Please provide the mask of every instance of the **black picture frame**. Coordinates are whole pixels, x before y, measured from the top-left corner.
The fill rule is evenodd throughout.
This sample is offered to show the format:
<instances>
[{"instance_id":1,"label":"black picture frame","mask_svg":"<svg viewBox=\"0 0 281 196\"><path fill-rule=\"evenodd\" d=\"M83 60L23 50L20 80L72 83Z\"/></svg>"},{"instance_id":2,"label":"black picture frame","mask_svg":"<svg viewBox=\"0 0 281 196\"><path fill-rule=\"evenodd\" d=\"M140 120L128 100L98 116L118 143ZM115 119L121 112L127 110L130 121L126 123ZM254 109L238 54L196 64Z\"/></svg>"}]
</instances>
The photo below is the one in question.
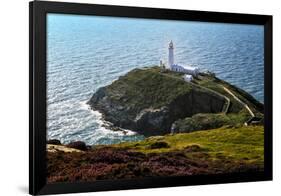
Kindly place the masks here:
<instances>
[{"instance_id":1,"label":"black picture frame","mask_svg":"<svg viewBox=\"0 0 281 196\"><path fill-rule=\"evenodd\" d=\"M114 190L149 188L195 185L258 181L272 180L272 86L272 16L266 15L241 14L199 11L195 11L134 7L99 5L72 3L54 2L34 1L29 3L29 41L30 66L29 69L29 124L30 128L29 133L29 194L46 194L69 193ZM264 127L265 131L264 138L264 171L255 173L223 174L203 176L170 177L154 178L150 178L130 180L111 180L82 183L83 182L70 183L46 184L46 178L46 87L46 13L58 13L88 15L111 16L141 18L199 21L229 23L252 24L257 24L264 25L264 94L265 118Z\"/></svg>"}]
</instances>

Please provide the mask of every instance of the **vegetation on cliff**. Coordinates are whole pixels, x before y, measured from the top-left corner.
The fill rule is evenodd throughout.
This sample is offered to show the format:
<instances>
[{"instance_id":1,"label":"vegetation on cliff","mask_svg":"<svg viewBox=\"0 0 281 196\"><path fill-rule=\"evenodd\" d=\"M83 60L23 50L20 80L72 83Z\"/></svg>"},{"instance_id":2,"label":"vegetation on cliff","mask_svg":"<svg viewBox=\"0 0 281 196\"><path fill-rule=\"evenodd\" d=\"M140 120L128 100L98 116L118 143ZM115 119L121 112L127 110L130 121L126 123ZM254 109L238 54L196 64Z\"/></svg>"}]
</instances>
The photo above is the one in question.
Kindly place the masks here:
<instances>
[{"instance_id":1,"label":"vegetation on cliff","mask_svg":"<svg viewBox=\"0 0 281 196\"><path fill-rule=\"evenodd\" d=\"M250 116L247 112L243 111L239 112L241 113L235 114L231 113L227 115L223 113L218 113L214 114L210 113L201 114L203 113L196 114L191 117L189 117L175 121L173 124L173 132L176 133L191 132L199 130L206 130L218 128L224 126L234 127L238 127L243 126L246 121L250 118Z\"/></svg>"},{"instance_id":2,"label":"vegetation on cliff","mask_svg":"<svg viewBox=\"0 0 281 196\"><path fill-rule=\"evenodd\" d=\"M106 179L126 179L156 176L180 176L204 174L209 174L262 171L264 159L263 155L264 133L262 126L247 126L249 127L229 128L223 127L218 129L188 133L151 137L139 142L129 142L108 146L96 146L86 151L61 150L54 151L50 150L47 154L48 162L47 168L48 178L48 183L60 182L91 181Z\"/></svg>"}]
</instances>

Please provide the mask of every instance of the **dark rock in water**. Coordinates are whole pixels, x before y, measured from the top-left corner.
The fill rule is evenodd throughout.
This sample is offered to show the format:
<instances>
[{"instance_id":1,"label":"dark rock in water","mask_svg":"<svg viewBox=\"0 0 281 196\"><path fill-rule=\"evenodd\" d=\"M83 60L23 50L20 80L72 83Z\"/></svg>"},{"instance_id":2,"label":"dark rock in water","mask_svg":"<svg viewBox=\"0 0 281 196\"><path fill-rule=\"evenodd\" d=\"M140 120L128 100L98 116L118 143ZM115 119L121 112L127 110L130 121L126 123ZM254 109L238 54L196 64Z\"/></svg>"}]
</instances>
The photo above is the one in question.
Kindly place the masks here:
<instances>
[{"instance_id":1,"label":"dark rock in water","mask_svg":"<svg viewBox=\"0 0 281 196\"><path fill-rule=\"evenodd\" d=\"M50 139L52 140L48 140L47 143L47 144L60 145L61 145L61 144L60 140L56 139Z\"/></svg>"},{"instance_id":2,"label":"dark rock in water","mask_svg":"<svg viewBox=\"0 0 281 196\"><path fill-rule=\"evenodd\" d=\"M76 142L72 142L67 145L67 147L76 149L84 151L88 150L88 148L84 142L80 141L74 141Z\"/></svg>"},{"instance_id":3,"label":"dark rock in water","mask_svg":"<svg viewBox=\"0 0 281 196\"><path fill-rule=\"evenodd\" d=\"M111 122L114 126L132 130L146 136L163 135L171 132L171 128L174 122L180 119L184 119L200 113L209 113L211 114L224 112L226 105L229 105L229 112L238 113L243 110L243 106L233 99L222 87L227 87L233 92L238 93L239 97L255 111L259 111L263 105L256 101L245 92L240 90L233 86L217 78L209 76L201 76L197 78L192 82L185 82L182 78L183 74L169 71L164 73L157 67L144 69L134 69L114 82L110 85L100 88L97 91L88 102L92 109L100 111L102 113L105 120ZM204 127L213 127L208 125L204 125ZM221 126L221 121L216 124ZM231 100L231 104L228 104L229 99ZM197 126L193 129L196 129L201 126ZM222 119L222 123L226 122Z\"/></svg>"}]
</instances>

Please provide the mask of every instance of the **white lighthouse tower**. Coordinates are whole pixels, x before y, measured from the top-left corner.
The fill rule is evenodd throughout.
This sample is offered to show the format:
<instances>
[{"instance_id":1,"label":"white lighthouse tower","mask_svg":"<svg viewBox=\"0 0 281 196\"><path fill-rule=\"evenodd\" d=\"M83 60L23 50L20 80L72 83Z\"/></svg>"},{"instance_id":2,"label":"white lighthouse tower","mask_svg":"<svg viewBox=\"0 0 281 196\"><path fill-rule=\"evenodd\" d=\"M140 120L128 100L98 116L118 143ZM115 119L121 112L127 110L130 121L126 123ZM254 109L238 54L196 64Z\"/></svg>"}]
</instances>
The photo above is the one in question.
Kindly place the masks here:
<instances>
[{"instance_id":1,"label":"white lighthouse tower","mask_svg":"<svg viewBox=\"0 0 281 196\"><path fill-rule=\"evenodd\" d=\"M169 49L168 59L168 63L169 69L172 69L172 65L174 65L174 53L173 49L174 49L172 40L169 44L168 51Z\"/></svg>"}]
</instances>

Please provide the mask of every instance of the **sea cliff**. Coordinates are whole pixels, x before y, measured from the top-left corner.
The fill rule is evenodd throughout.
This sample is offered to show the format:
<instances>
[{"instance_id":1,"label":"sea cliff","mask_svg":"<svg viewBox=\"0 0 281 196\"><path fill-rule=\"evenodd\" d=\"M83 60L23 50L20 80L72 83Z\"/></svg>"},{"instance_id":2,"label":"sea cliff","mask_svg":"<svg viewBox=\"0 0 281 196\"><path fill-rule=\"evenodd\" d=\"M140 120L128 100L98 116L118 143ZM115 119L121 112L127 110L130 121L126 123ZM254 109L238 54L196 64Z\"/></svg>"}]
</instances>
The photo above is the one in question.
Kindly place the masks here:
<instances>
[{"instance_id":1,"label":"sea cliff","mask_svg":"<svg viewBox=\"0 0 281 196\"><path fill-rule=\"evenodd\" d=\"M218 78L211 74L201 73L190 82L184 81L182 73L174 72L160 68L161 67L155 67L140 69L135 69L122 76L111 84L97 90L88 102L92 109L100 111L102 113L105 120L111 122L114 126L132 130L145 136L162 135L169 133L182 132L187 132L217 128L226 125L236 126L241 125L256 116L259 122L263 117L263 104L254 99L250 94Z\"/></svg>"}]
</instances>

